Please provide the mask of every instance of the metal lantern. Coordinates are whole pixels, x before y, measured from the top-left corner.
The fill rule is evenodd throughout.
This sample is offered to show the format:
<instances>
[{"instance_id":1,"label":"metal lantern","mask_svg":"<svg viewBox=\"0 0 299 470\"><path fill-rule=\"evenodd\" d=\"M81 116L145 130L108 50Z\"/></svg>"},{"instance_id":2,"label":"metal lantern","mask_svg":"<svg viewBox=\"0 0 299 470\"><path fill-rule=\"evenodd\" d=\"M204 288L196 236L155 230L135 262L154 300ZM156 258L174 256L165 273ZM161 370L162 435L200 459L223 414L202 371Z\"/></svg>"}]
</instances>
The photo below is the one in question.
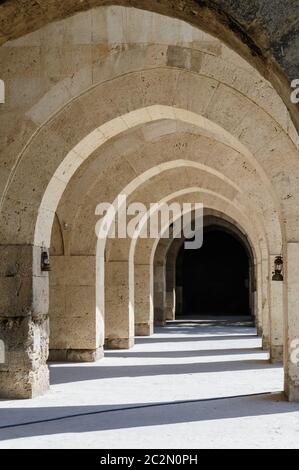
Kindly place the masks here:
<instances>
[{"instance_id":1,"label":"metal lantern","mask_svg":"<svg viewBox=\"0 0 299 470\"><path fill-rule=\"evenodd\" d=\"M274 270L272 278L273 281L283 281L283 260L282 256L277 256L274 261Z\"/></svg>"}]
</instances>

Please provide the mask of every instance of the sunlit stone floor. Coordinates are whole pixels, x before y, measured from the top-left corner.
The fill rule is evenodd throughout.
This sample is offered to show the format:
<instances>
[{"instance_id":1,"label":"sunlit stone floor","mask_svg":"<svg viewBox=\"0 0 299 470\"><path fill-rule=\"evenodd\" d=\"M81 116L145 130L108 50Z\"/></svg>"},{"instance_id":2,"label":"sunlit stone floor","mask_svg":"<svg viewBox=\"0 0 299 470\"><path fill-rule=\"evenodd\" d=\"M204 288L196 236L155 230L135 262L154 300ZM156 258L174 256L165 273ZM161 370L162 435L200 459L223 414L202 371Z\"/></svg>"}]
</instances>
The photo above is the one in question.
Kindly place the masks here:
<instances>
[{"instance_id":1,"label":"sunlit stone floor","mask_svg":"<svg viewBox=\"0 0 299 470\"><path fill-rule=\"evenodd\" d=\"M51 389L47 394L32 400L0 401L0 426L47 420L39 423L11 427L0 430L0 448L164 448L282 448L299 447L299 404L287 403L280 393L283 387L283 371L281 366L269 364L267 352L261 350L261 340L257 336L254 328L247 326L226 326L213 321L198 323L170 323L167 327L158 329L152 337L138 337L132 350L106 351L104 359L96 363L75 364L67 363L51 364Z\"/></svg>"}]
</instances>

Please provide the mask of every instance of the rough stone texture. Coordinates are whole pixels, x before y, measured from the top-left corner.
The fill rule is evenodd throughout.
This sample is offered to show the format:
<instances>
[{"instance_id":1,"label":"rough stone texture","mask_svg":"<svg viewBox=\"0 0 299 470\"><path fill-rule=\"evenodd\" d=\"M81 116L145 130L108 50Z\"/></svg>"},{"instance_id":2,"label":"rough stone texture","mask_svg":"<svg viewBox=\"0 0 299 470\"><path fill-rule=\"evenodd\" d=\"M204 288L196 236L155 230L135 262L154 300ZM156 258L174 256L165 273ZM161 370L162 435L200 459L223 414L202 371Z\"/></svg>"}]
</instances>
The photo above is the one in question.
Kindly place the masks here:
<instances>
[{"instance_id":1,"label":"rough stone texture","mask_svg":"<svg viewBox=\"0 0 299 470\"><path fill-rule=\"evenodd\" d=\"M262 342L264 350L270 350L270 309L269 300L270 302L269 293L269 270L271 269L269 266L269 260L262 257L261 264L261 277L263 281L260 292L262 312L261 311L262 319L263 331ZM257 287L259 284L257 282Z\"/></svg>"},{"instance_id":2,"label":"rough stone texture","mask_svg":"<svg viewBox=\"0 0 299 470\"><path fill-rule=\"evenodd\" d=\"M175 289L171 290L173 291L167 292L166 291L166 296L167 312L166 319L171 321L175 319Z\"/></svg>"},{"instance_id":3,"label":"rough stone texture","mask_svg":"<svg viewBox=\"0 0 299 470\"><path fill-rule=\"evenodd\" d=\"M150 336L153 332L152 300L149 288L151 281L151 268L150 264L139 264L138 261L138 254L135 249L134 268L134 290L131 286L130 304L134 307L135 329L135 336ZM151 240L145 239L143 240L138 242L148 245ZM144 263L144 254L145 246L140 250L142 254L142 262Z\"/></svg>"},{"instance_id":4,"label":"rough stone texture","mask_svg":"<svg viewBox=\"0 0 299 470\"><path fill-rule=\"evenodd\" d=\"M166 297L167 311L166 316L167 320L174 320L176 314L175 310L176 302L175 290L176 284L176 261L178 250L180 246L180 240L174 240L166 253Z\"/></svg>"},{"instance_id":5,"label":"rough stone texture","mask_svg":"<svg viewBox=\"0 0 299 470\"><path fill-rule=\"evenodd\" d=\"M282 363L283 361L283 346L275 345L270 345L270 359L271 363Z\"/></svg>"},{"instance_id":6,"label":"rough stone texture","mask_svg":"<svg viewBox=\"0 0 299 470\"><path fill-rule=\"evenodd\" d=\"M70 349L66 350L62 349L50 349L49 354L48 361L57 362L94 362L98 360L103 358L104 354L103 347L93 350L85 349L87 350L80 350Z\"/></svg>"},{"instance_id":7,"label":"rough stone texture","mask_svg":"<svg viewBox=\"0 0 299 470\"><path fill-rule=\"evenodd\" d=\"M129 307L129 298L128 261L118 261L108 260L105 264L105 280L106 284L105 295L105 346L110 349L117 348L115 349L130 348L134 343L134 320L133 313Z\"/></svg>"},{"instance_id":8,"label":"rough stone texture","mask_svg":"<svg viewBox=\"0 0 299 470\"><path fill-rule=\"evenodd\" d=\"M0 304L0 317L16 317L27 316L31 314L33 318L38 318L48 313L48 303L47 299L48 287L48 278L47 273L41 272L41 248L23 245L12 245L8 246L0 245L0 285L1 289Z\"/></svg>"},{"instance_id":9,"label":"rough stone texture","mask_svg":"<svg viewBox=\"0 0 299 470\"><path fill-rule=\"evenodd\" d=\"M297 3L293 0L287 0L282 3L276 0L270 3L266 0L255 0L249 4L246 0L205 0L201 1L183 0L179 2L168 0L147 2L143 0L118 0L118 4L140 8L182 19L205 30L221 39L255 65L275 86L289 108L298 130L299 117L298 108L290 103L290 83L296 76L298 69L298 22L299 16ZM31 0L25 3L18 0L5 0L0 7L0 31L2 43L10 39L15 38L37 29L52 21L66 17L79 11L83 11L95 6L115 4L114 0L84 0L79 3L74 0L69 0L62 3L58 1L41 3Z\"/></svg>"},{"instance_id":10,"label":"rough stone texture","mask_svg":"<svg viewBox=\"0 0 299 470\"><path fill-rule=\"evenodd\" d=\"M165 266L155 263L154 266L154 324L157 326L162 326L166 324L166 302L165 279Z\"/></svg>"},{"instance_id":11,"label":"rough stone texture","mask_svg":"<svg viewBox=\"0 0 299 470\"><path fill-rule=\"evenodd\" d=\"M284 325L284 317L283 292L284 286L283 282L275 281L270 281L271 303L270 331L270 359L273 363L282 361L283 359ZM271 265L274 266L274 260L275 256L271 256Z\"/></svg>"},{"instance_id":12,"label":"rough stone texture","mask_svg":"<svg viewBox=\"0 0 299 470\"><path fill-rule=\"evenodd\" d=\"M268 337L263 334L262 339L262 349L265 351L269 351L270 349L270 342L269 337Z\"/></svg>"},{"instance_id":13,"label":"rough stone texture","mask_svg":"<svg viewBox=\"0 0 299 470\"><path fill-rule=\"evenodd\" d=\"M48 274L41 272L41 247L10 245L12 246L0 246L0 283L1 287L0 306L0 338L3 342L5 347L5 364L0 364L0 396L8 398L30 398L46 391L49 385L49 376L46 364L48 352L48 339L49 335L48 320Z\"/></svg>"},{"instance_id":14,"label":"rough stone texture","mask_svg":"<svg viewBox=\"0 0 299 470\"><path fill-rule=\"evenodd\" d=\"M290 295L291 314L287 319L286 298L281 290L274 295L270 280L272 265L269 254L285 252L288 257L286 242L298 240L299 173L295 131L286 108L271 86L247 63L217 40L180 21L138 10L113 7L86 11L5 44L0 49L1 70L7 83L7 100L1 109L1 137L0 182L1 194L0 237L1 247L0 280L1 290L0 313L4 321L28 317L35 330L48 312L48 275L39 273L40 251L28 247L32 245L50 245L53 224L51 247L52 264L50 301L51 347L65 356L69 350L89 350L88 356L102 346L106 335L108 347L129 347L133 344L134 322L151 326L150 295L154 293L154 307L162 324L166 320L165 275L165 250L157 249L158 263L153 262L153 246L135 248L136 268L144 256L147 267L154 268L155 285L152 293L147 274L128 280L130 243L117 241L107 243L96 264L95 207L99 201L112 201L126 187L130 201L191 200L201 200L209 208L230 216L248 237L255 251L258 289L254 302L257 311L259 332L263 332L266 347L269 336L273 354L282 346L282 316L287 324L289 338L296 336L296 280L287 275L286 280ZM237 22L228 21L244 2L225 2L229 17L219 13L215 4L224 6L221 1L213 3L213 13L201 3L189 2L186 10L175 4L172 15L189 15L191 3L195 7L193 21L211 20L206 25L218 36L232 30L233 46L249 56L272 81L282 76L272 60L271 46L266 37L260 38L267 60L259 52L253 38L260 25L260 1L244 10ZM30 396L30 388L37 388L37 380L26 376L26 371L35 370L33 362L24 362L24 396ZM296 394L297 367L285 367L291 397ZM34 23L35 15L21 2L22 20L15 23L16 31L28 21ZM46 354L44 344L37 341L36 355L40 371L44 371ZM59 16L73 13L70 1L59 5ZM5 24L5 13L12 14L14 1L1 5ZM47 4L42 7L49 20L58 4L52 2L50 12ZM290 23L283 23L282 8L278 4L276 10L286 32ZM286 99L286 84L281 81L276 87ZM159 2L159 11L166 14L166 1ZM134 302L142 314L134 319ZM277 37L276 17L270 20ZM250 25L251 36L240 34ZM251 47L245 49L239 48L242 41ZM32 342L31 329L28 333L28 345ZM142 289L141 280L146 280L146 289ZM88 5L82 1L79 10ZM198 18L197 7L203 14Z\"/></svg>"},{"instance_id":15,"label":"rough stone texture","mask_svg":"<svg viewBox=\"0 0 299 470\"><path fill-rule=\"evenodd\" d=\"M106 338L105 343L104 345L105 349L129 349L133 347L134 345L134 338L121 338L117 337L119 338Z\"/></svg>"},{"instance_id":16,"label":"rough stone texture","mask_svg":"<svg viewBox=\"0 0 299 470\"><path fill-rule=\"evenodd\" d=\"M295 401L299 402L299 358L298 349L299 327L298 304L299 280L299 243L290 243L288 246L288 254L286 272L288 280L288 315L285 319L285 349L284 360L285 382L285 390L290 401Z\"/></svg>"},{"instance_id":17,"label":"rough stone texture","mask_svg":"<svg viewBox=\"0 0 299 470\"><path fill-rule=\"evenodd\" d=\"M5 353L6 363L0 365L0 398L31 398L45 392L49 386L49 373L46 364L48 353L48 319L44 318L36 321L29 314L27 317L1 318L0 323L1 338L4 342L5 346Z\"/></svg>"},{"instance_id":18,"label":"rough stone texture","mask_svg":"<svg viewBox=\"0 0 299 470\"><path fill-rule=\"evenodd\" d=\"M103 332L97 330L98 315L96 311L95 284L95 256L52 256L51 259L52 270L50 274L50 303L49 307L50 329L50 350L85 350L90 349L91 353L103 345Z\"/></svg>"},{"instance_id":19,"label":"rough stone texture","mask_svg":"<svg viewBox=\"0 0 299 470\"><path fill-rule=\"evenodd\" d=\"M153 325L151 322L150 324L146 323L135 323L135 336L151 336L153 333Z\"/></svg>"}]
</instances>

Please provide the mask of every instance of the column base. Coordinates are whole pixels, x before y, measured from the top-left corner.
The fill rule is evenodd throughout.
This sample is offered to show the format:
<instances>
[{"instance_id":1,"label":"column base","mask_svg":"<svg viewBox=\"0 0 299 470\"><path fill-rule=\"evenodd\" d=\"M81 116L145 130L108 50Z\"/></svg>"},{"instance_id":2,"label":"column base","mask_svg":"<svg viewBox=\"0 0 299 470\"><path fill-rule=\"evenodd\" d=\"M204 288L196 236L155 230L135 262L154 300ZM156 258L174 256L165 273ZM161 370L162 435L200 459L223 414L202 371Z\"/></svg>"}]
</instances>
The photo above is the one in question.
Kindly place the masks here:
<instances>
[{"instance_id":1,"label":"column base","mask_svg":"<svg viewBox=\"0 0 299 470\"><path fill-rule=\"evenodd\" d=\"M299 402L299 384L294 384L296 385L290 384L288 384L286 393L288 401L291 402Z\"/></svg>"},{"instance_id":2,"label":"column base","mask_svg":"<svg viewBox=\"0 0 299 470\"><path fill-rule=\"evenodd\" d=\"M166 324L166 320L167 316L166 308L163 308L155 307L154 312L154 325L157 326L163 326Z\"/></svg>"},{"instance_id":3,"label":"column base","mask_svg":"<svg viewBox=\"0 0 299 470\"><path fill-rule=\"evenodd\" d=\"M167 315L166 319L170 321L176 320L175 319L175 314L173 308L168 308L167 311Z\"/></svg>"},{"instance_id":4,"label":"column base","mask_svg":"<svg viewBox=\"0 0 299 470\"><path fill-rule=\"evenodd\" d=\"M273 363L279 363L283 362L283 346L277 345L275 345L270 346L270 362Z\"/></svg>"},{"instance_id":5,"label":"column base","mask_svg":"<svg viewBox=\"0 0 299 470\"><path fill-rule=\"evenodd\" d=\"M143 323L138 323L136 324L135 325L135 336L151 336L153 333L153 324Z\"/></svg>"},{"instance_id":6,"label":"column base","mask_svg":"<svg viewBox=\"0 0 299 470\"><path fill-rule=\"evenodd\" d=\"M263 336L262 339L262 349L265 351L269 351L270 349L270 342L268 337Z\"/></svg>"},{"instance_id":7,"label":"column base","mask_svg":"<svg viewBox=\"0 0 299 470\"><path fill-rule=\"evenodd\" d=\"M133 347L134 345L134 338L106 338L104 348L107 349L129 349Z\"/></svg>"},{"instance_id":8,"label":"column base","mask_svg":"<svg viewBox=\"0 0 299 470\"><path fill-rule=\"evenodd\" d=\"M104 354L103 347L100 347L96 349L50 349L49 354L48 361L59 362L95 362L103 358Z\"/></svg>"},{"instance_id":9,"label":"column base","mask_svg":"<svg viewBox=\"0 0 299 470\"><path fill-rule=\"evenodd\" d=\"M6 371L4 370L0 371L0 398L13 399L30 399L43 394L49 389L49 371L47 366L42 366L37 370L26 370L18 369L14 371Z\"/></svg>"},{"instance_id":10,"label":"column base","mask_svg":"<svg viewBox=\"0 0 299 470\"><path fill-rule=\"evenodd\" d=\"M258 325L257 328L257 334L259 337L263 337L263 330L262 326Z\"/></svg>"}]
</instances>

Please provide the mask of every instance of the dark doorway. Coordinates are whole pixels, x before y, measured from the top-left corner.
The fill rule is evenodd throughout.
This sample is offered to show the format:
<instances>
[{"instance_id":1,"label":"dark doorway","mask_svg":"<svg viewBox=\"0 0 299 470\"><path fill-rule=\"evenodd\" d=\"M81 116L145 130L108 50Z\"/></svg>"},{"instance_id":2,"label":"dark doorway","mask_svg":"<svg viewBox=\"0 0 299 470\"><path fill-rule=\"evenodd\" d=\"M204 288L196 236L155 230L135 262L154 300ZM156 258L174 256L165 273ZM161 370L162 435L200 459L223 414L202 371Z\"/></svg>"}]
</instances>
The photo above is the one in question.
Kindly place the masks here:
<instances>
[{"instance_id":1,"label":"dark doorway","mask_svg":"<svg viewBox=\"0 0 299 470\"><path fill-rule=\"evenodd\" d=\"M185 250L183 244L177 257L176 274L177 291L181 298L181 306L179 315L193 315L240 316L251 315L250 306L250 260L246 249L236 236L225 231L219 227L206 227L204 231L203 246L197 250Z\"/></svg>"}]
</instances>

